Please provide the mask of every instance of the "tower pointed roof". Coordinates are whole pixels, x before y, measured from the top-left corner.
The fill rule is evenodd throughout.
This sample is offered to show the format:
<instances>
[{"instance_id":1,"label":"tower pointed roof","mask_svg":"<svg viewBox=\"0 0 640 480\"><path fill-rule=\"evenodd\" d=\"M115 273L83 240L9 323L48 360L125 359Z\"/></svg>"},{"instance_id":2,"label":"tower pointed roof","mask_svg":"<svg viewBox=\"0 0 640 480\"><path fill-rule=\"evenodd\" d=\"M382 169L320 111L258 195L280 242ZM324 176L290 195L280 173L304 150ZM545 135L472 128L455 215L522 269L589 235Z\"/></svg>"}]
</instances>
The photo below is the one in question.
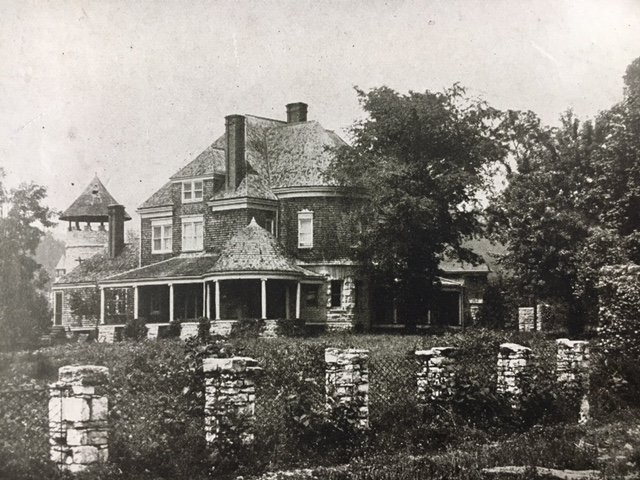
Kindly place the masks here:
<instances>
[{"instance_id":1,"label":"tower pointed roof","mask_svg":"<svg viewBox=\"0 0 640 480\"><path fill-rule=\"evenodd\" d=\"M108 206L119 203L108 191L96 175L82 193L63 213L60 217L60 220L64 220L84 222L104 222L108 221ZM131 220L130 216L125 210L125 220Z\"/></svg>"}]
</instances>

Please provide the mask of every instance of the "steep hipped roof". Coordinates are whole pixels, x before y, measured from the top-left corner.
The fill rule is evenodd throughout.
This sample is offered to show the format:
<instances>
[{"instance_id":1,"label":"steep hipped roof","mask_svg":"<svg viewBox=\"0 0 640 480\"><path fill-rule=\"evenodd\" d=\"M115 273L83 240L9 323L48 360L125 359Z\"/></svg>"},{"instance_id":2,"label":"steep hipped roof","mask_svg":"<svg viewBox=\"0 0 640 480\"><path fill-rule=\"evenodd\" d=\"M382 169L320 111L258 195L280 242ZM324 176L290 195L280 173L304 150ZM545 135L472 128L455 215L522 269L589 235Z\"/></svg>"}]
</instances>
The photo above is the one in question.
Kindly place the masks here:
<instances>
[{"instance_id":1,"label":"steep hipped roof","mask_svg":"<svg viewBox=\"0 0 640 480\"><path fill-rule=\"evenodd\" d=\"M112 276L105 280L108 282L136 280L157 279L164 279L186 277L199 277L208 272L209 272L217 259L215 255L204 254L195 256L181 256L175 257L116 275Z\"/></svg>"},{"instance_id":2,"label":"steep hipped roof","mask_svg":"<svg viewBox=\"0 0 640 480\"><path fill-rule=\"evenodd\" d=\"M114 204L119 204L102 183L96 175L79 197L66 209L60 217L60 220L64 220L84 222L104 222L108 221L108 206ZM125 220L131 220L131 218L125 211Z\"/></svg>"},{"instance_id":3,"label":"steep hipped roof","mask_svg":"<svg viewBox=\"0 0 640 480\"><path fill-rule=\"evenodd\" d=\"M132 244L126 244L122 252L116 258L111 258L106 250L95 255L85 260L70 272L55 282L54 286L69 284L86 283L95 283L107 277L135 268L138 264L138 249L136 245Z\"/></svg>"},{"instance_id":4,"label":"steep hipped roof","mask_svg":"<svg viewBox=\"0 0 640 480\"><path fill-rule=\"evenodd\" d=\"M260 175L270 189L306 186L324 186L330 183L323 177L332 159L331 153L326 149L347 145L335 132L325 129L316 121L291 123L249 115L245 115L245 136L246 140L245 151L246 159L249 165L248 171L252 171ZM226 149L226 133L214 141L214 146L222 149Z\"/></svg>"},{"instance_id":5,"label":"steep hipped roof","mask_svg":"<svg viewBox=\"0 0 640 480\"><path fill-rule=\"evenodd\" d=\"M296 265L295 261L285 254L284 249L275 237L270 232L260 227L253 218L248 225L237 232L225 245L220 256L213 267L213 272L274 272L310 276L319 276Z\"/></svg>"},{"instance_id":6,"label":"steep hipped roof","mask_svg":"<svg viewBox=\"0 0 640 480\"><path fill-rule=\"evenodd\" d=\"M211 176L215 173L224 175L226 173L225 152L223 148L218 147L211 145L201 153L193 160L171 177L171 179L176 179L196 177Z\"/></svg>"},{"instance_id":7,"label":"steep hipped roof","mask_svg":"<svg viewBox=\"0 0 640 480\"><path fill-rule=\"evenodd\" d=\"M277 200L276 196L268 186L266 180L256 173L250 172L243 179L235 191L222 190L215 195L211 200L243 197L247 197L272 200Z\"/></svg>"},{"instance_id":8,"label":"steep hipped roof","mask_svg":"<svg viewBox=\"0 0 640 480\"><path fill-rule=\"evenodd\" d=\"M164 185L143 203L139 208L141 209L155 207L169 206L173 205L172 192L172 182L168 182Z\"/></svg>"}]
</instances>

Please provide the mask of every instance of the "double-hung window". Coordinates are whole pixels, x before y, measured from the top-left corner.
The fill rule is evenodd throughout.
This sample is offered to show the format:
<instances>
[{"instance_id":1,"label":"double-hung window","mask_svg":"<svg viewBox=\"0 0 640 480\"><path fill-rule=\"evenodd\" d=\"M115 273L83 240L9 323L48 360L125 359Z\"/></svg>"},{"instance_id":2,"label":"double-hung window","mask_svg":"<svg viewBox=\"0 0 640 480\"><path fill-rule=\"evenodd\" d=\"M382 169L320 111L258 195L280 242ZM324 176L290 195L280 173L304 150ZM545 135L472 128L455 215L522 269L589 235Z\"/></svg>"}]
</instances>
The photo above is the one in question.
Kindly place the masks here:
<instances>
[{"instance_id":1,"label":"double-hung window","mask_svg":"<svg viewBox=\"0 0 640 480\"><path fill-rule=\"evenodd\" d=\"M203 250L203 216L190 216L182 218L182 251L196 251Z\"/></svg>"},{"instance_id":2,"label":"double-hung window","mask_svg":"<svg viewBox=\"0 0 640 480\"><path fill-rule=\"evenodd\" d=\"M298 213L298 248L313 248L313 212L308 210L303 210Z\"/></svg>"},{"instance_id":3,"label":"double-hung window","mask_svg":"<svg viewBox=\"0 0 640 480\"><path fill-rule=\"evenodd\" d=\"M182 201L186 203L202 201L203 197L203 180L190 180L188 181L182 181Z\"/></svg>"},{"instance_id":4,"label":"double-hung window","mask_svg":"<svg viewBox=\"0 0 640 480\"><path fill-rule=\"evenodd\" d=\"M172 219L160 219L152 220L152 253L170 253L172 250Z\"/></svg>"}]
</instances>

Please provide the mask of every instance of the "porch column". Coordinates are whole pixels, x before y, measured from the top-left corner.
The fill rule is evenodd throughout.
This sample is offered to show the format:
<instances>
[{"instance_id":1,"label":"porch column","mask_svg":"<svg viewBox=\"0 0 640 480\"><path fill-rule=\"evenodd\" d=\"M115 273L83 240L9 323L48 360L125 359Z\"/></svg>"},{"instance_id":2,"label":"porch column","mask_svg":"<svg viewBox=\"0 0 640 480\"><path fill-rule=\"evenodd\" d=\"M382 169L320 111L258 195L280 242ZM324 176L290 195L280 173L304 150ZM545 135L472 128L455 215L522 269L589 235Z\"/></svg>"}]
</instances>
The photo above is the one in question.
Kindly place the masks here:
<instances>
[{"instance_id":1,"label":"porch column","mask_svg":"<svg viewBox=\"0 0 640 480\"><path fill-rule=\"evenodd\" d=\"M210 318L211 312L211 297L211 285L210 283L206 283L206 312L205 316L206 318Z\"/></svg>"},{"instance_id":2,"label":"porch column","mask_svg":"<svg viewBox=\"0 0 640 480\"><path fill-rule=\"evenodd\" d=\"M297 282L296 293L296 300L295 313L295 317L296 319L300 319L300 315L301 295L301 282L299 281Z\"/></svg>"},{"instance_id":3,"label":"porch column","mask_svg":"<svg viewBox=\"0 0 640 480\"><path fill-rule=\"evenodd\" d=\"M202 317L206 317L207 315L207 308L206 304L207 298L207 293L206 282L207 281L203 282L202 295Z\"/></svg>"},{"instance_id":4,"label":"porch column","mask_svg":"<svg viewBox=\"0 0 640 480\"><path fill-rule=\"evenodd\" d=\"M134 286L134 318L139 318L139 288L138 286Z\"/></svg>"},{"instance_id":5,"label":"porch column","mask_svg":"<svg viewBox=\"0 0 640 480\"><path fill-rule=\"evenodd\" d=\"M290 286L291 285L287 284L285 290L285 317L286 319L290 319Z\"/></svg>"},{"instance_id":6,"label":"porch column","mask_svg":"<svg viewBox=\"0 0 640 480\"><path fill-rule=\"evenodd\" d=\"M174 286L171 282L169 285L169 320L170 322L174 320Z\"/></svg>"},{"instance_id":7,"label":"porch column","mask_svg":"<svg viewBox=\"0 0 640 480\"><path fill-rule=\"evenodd\" d=\"M105 324L105 294L104 287L100 287L100 324Z\"/></svg>"},{"instance_id":8,"label":"porch column","mask_svg":"<svg viewBox=\"0 0 640 480\"><path fill-rule=\"evenodd\" d=\"M218 280L215 280L215 317L216 321L221 319L220 314L220 285Z\"/></svg>"},{"instance_id":9,"label":"porch column","mask_svg":"<svg viewBox=\"0 0 640 480\"><path fill-rule=\"evenodd\" d=\"M261 278L261 318L266 320L267 316L267 300L266 285L267 279L265 278Z\"/></svg>"}]
</instances>

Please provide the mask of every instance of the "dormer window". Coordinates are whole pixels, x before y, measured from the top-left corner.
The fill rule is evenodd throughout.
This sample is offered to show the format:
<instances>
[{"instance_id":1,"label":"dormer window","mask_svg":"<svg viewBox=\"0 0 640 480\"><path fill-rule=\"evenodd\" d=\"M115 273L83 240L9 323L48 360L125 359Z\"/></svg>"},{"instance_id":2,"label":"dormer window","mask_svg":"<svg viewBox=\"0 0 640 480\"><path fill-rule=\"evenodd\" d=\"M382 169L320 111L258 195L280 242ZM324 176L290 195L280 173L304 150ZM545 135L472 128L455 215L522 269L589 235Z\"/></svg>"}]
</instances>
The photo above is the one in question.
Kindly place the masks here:
<instances>
[{"instance_id":1,"label":"dormer window","mask_svg":"<svg viewBox=\"0 0 640 480\"><path fill-rule=\"evenodd\" d=\"M303 210L298 213L298 249L308 249L313 248L313 212L308 210Z\"/></svg>"},{"instance_id":2,"label":"dormer window","mask_svg":"<svg viewBox=\"0 0 640 480\"><path fill-rule=\"evenodd\" d=\"M188 181L182 181L182 201L185 203L194 202L198 202L203 200L203 180L192 180Z\"/></svg>"}]
</instances>

